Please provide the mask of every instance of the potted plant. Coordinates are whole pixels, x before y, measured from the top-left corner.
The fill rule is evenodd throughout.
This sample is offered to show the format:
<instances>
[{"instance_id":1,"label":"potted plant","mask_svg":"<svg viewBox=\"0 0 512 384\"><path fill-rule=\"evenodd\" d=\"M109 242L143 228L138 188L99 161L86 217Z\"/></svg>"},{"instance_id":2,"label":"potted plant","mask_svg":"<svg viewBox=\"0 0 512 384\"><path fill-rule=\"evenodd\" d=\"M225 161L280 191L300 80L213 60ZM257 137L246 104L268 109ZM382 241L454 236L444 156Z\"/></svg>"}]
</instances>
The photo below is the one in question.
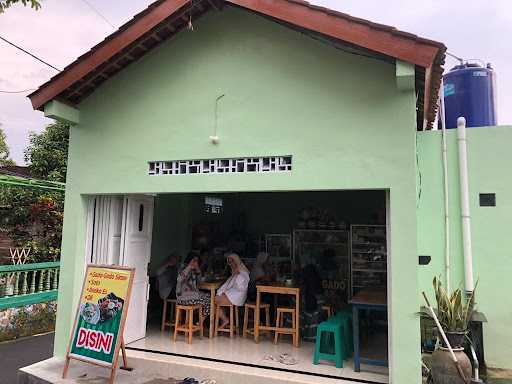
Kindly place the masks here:
<instances>
[{"instance_id":1,"label":"potted plant","mask_svg":"<svg viewBox=\"0 0 512 384\"><path fill-rule=\"evenodd\" d=\"M466 336L468 332L469 324L474 311L475 299L475 290L466 299L459 287L450 294L443 286L439 278L435 277L433 281L433 285L437 304L437 317L445 333L452 348L456 349L463 348ZM447 347L442 339L442 347Z\"/></svg>"},{"instance_id":2,"label":"potted plant","mask_svg":"<svg viewBox=\"0 0 512 384\"><path fill-rule=\"evenodd\" d=\"M431 372L435 384L451 384L468 383L468 380L471 376L472 367L468 357L464 352L464 345L470 322L474 311L475 301L475 290L466 298L461 289L457 289L450 293L444 288L439 278L435 277L433 281L433 286L437 305L437 309L435 315L441 328L447 339L448 343L445 342L444 337L439 336L440 343L432 355L432 367Z\"/></svg>"}]
</instances>

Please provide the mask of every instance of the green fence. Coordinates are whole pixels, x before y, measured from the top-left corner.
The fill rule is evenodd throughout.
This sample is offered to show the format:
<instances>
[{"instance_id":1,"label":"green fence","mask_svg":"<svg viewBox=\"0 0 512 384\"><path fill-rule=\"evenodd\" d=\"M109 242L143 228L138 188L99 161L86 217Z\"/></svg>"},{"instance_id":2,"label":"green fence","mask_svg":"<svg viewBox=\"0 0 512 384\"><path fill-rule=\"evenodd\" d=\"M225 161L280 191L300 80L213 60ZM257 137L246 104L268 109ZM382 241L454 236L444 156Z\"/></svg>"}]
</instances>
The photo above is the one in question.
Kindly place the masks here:
<instances>
[{"instance_id":1,"label":"green fence","mask_svg":"<svg viewBox=\"0 0 512 384\"><path fill-rule=\"evenodd\" d=\"M0 309L10 308L56 300L59 277L60 262L46 262L40 263L0 266Z\"/></svg>"}]
</instances>

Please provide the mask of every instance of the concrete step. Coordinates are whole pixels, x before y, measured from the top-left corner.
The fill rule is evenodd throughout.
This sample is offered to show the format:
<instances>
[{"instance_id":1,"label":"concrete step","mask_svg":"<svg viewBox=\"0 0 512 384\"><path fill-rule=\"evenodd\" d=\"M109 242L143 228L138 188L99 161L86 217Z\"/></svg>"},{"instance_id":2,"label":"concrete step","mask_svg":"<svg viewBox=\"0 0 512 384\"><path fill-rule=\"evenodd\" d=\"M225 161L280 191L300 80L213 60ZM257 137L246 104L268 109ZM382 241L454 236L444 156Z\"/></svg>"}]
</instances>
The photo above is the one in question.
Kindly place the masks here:
<instances>
[{"instance_id":1,"label":"concrete step","mask_svg":"<svg viewBox=\"0 0 512 384\"><path fill-rule=\"evenodd\" d=\"M198 380L213 379L219 384L355 384L355 381L349 380L333 379L261 368L243 366L161 354L128 350L128 362L133 371L117 370L116 383L131 384L154 384L175 383L177 379L182 379L186 377L194 377ZM21 369L18 374L18 384L72 384L100 384L107 383L110 372L108 369L77 361L72 360L67 380L61 378L64 360L59 358L52 358Z\"/></svg>"}]
</instances>

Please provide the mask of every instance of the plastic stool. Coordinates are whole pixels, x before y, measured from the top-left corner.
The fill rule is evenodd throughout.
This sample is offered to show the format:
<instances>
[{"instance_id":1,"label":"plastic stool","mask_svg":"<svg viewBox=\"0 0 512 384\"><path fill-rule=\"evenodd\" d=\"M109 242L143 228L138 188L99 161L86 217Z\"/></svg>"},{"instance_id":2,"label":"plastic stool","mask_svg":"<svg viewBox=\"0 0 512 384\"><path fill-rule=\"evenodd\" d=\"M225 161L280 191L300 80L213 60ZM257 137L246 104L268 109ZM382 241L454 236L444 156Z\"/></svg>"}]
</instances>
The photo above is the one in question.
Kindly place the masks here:
<instances>
[{"instance_id":1,"label":"plastic stool","mask_svg":"<svg viewBox=\"0 0 512 384\"><path fill-rule=\"evenodd\" d=\"M342 335L342 326L340 323L333 321L325 321L320 323L317 329L317 333L315 350L313 358L313 364L318 365L320 360L325 360L334 361L337 368L342 368L345 357L345 344ZM323 352L321 351L322 337L322 333L328 333L334 335L334 353Z\"/></svg>"},{"instance_id":2,"label":"plastic stool","mask_svg":"<svg viewBox=\"0 0 512 384\"><path fill-rule=\"evenodd\" d=\"M352 314L347 312L338 312L338 313L327 321L332 321L341 324L343 331L344 338L345 344L346 349L345 349L347 358L353 354L353 344L352 321Z\"/></svg>"}]
</instances>

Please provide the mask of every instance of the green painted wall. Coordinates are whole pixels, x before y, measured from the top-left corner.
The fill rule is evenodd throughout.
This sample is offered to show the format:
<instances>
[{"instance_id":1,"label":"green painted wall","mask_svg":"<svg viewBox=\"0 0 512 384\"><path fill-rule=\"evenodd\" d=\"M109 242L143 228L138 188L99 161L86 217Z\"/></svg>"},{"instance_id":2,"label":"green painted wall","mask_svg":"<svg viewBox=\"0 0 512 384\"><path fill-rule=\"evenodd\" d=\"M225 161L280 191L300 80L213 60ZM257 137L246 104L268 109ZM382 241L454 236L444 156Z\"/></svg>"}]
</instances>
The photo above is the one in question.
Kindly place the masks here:
<instances>
[{"instance_id":1,"label":"green painted wall","mask_svg":"<svg viewBox=\"0 0 512 384\"><path fill-rule=\"evenodd\" d=\"M265 19L227 6L221 13L210 13L196 23L194 32L185 31L108 81L79 105L81 123L72 129L62 257L62 280L55 348L56 355L64 354L83 269L85 229L83 194L126 193L380 189L389 189L391 264L389 270L390 343L392 351L390 372L393 383L420 383L417 295L416 217L413 213L416 207L415 118L415 95L413 90L401 91L397 89L394 64L346 53ZM192 175L151 177L147 175L147 161L160 160L293 154L293 172L283 174ZM225 94L219 105L219 145L212 145L208 138L213 132L215 99L221 94Z\"/></svg>"},{"instance_id":2,"label":"green painted wall","mask_svg":"<svg viewBox=\"0 0 512 384\"><path fill-rule=\"evenodd\" d=\"M512 368L512 333L509 328L512 323L512 236L512 179L509 168L512 163L512 152L509 147L512 142L512 127L497 127L467 128L469 184L474 268L475 279L479 279L477 298L478 309L485 313L489 321L484 326L484 345L487 365L504 368ZM419 254L432 255L431 265L419 267L419 282L422 290L431 291L431 282L434 275L444 274L444 219L441 132L432 131L418 133L419 161L419 170L422 176L421 191L418 212L418 246ZM457 134L456 130L447 130L450 206L450 232L452 275L451 281L453 287L464 287L464 270L460 211ZM496 193L497 207L479 207L479 193Z\"/></svg>"}]
</instances>

